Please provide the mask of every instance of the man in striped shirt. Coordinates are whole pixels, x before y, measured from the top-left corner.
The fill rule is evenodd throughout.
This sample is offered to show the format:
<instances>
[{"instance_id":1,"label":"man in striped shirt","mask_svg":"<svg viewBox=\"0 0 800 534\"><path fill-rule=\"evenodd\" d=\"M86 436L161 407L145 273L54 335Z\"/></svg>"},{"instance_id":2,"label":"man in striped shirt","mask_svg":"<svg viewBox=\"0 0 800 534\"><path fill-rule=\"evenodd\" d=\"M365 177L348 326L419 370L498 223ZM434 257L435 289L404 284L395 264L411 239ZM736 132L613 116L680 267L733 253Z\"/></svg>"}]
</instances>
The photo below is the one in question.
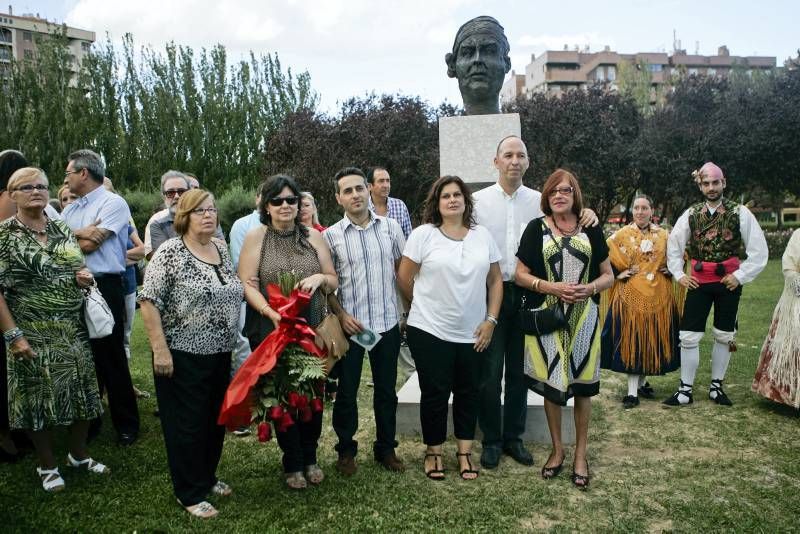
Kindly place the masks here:
<instances>
[{"instance_id":1,"label":"man in striped shirt","mask_svg":"<svg viewBox=\"0 0 800 534\"><path fill-rule=\"evenodd\" d=\"M412 230L412 226L409 212L407 206L401 199L395 198L389 196L391 189L391 179L387 170L382 167L373 167L368 170L367 175L369 194L369 209L379 215L394 219L400 224L405 238L407 239Z\"/></svg>"},{"instance_id":2,"label":"man in striped shirt","mask_svg":"<svg viewBox=\"0 0 800 534\"><path fill-rule=\"evenodd\" d=\"M338 171L334 178L337 202L344 208L345 216L323 234L330 248L339 280L338 298L332 295L329 300L332 311L337 315L346 333L352 335L367 331L380 334L381 340L368 352L374 385L374 413L376 425L376 439L373 445L374 459L390 471L404 471L404 466L393 450L398 445L395 439L397 398L395 390L398 354L400 346L399 314L396 293L396 271L405 243L405 237L399 224L393 219L377 215L368 208L369 195L366 176L359 168L349 167ZM349 476L356 472L355 458L358 444L353 438L358 426L357 394L361 376L364 348L352 341L346 357L339 361L339 384L332 417L333 426L339 440L336 447L339 457L336 468L344 475Z\"/></svg>"}]
</instances>

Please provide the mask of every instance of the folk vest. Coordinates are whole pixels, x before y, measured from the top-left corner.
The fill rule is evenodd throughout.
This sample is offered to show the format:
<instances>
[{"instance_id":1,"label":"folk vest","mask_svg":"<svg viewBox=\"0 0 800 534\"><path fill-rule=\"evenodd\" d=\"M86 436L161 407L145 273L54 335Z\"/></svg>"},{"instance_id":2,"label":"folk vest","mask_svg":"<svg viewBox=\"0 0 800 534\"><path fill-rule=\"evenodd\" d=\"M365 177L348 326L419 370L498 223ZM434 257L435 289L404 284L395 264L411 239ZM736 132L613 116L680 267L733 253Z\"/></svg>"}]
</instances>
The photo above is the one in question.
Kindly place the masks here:
<instances>
[{"instance_id":1,"label":"folk vest","mask_svg":"<svg viewBox=\"0 0 800 534\"><path fill-rule=\"evenodd\" d=\"M723 198L722 203L712 215L704 202L693 205L690 209L689 222L691 234L687 246L687 251L691 259L709 262L719 263L729 258L737 256L742 247L742 239L740 229L739 208L738 204Z\"/></svg>"}]
</instances>

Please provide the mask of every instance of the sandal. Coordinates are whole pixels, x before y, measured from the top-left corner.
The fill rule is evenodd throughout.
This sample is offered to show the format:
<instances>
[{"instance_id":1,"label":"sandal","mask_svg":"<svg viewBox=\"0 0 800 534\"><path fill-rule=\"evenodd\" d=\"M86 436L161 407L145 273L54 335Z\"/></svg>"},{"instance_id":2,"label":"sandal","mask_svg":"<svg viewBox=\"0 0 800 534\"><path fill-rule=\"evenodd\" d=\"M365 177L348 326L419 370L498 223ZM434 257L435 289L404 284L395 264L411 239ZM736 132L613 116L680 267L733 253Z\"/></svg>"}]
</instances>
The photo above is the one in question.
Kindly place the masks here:
<instances>
[{"instance_id":1,"label":"sandal","mask_svg":"<svg viewBox=\"0 0 800 534\"><path fill-rule=\"evenodd\" d=\"M302 472L297 471L299 472L285 473L285 480L286 484L290 489L297 490L301 490L307 488L307 481Z\"/></svg>"},{"instance_id":2,"label":"sandal","mask_svg":"<svg viewBox=\"0 0 800 534\"><path fill-rule=\"evenodd\" d=\"M313 485L317 485L321 483L324 479L324 473L317 463L305 466L304 473L307 482Z\"/></svg>"},{"instance_id":3,"label":"sandal","mask_svg":"<svg viewBox=\"0 0 800 534\"><path fill-rule=\"evenodd\" d=\"M557 465L548 467L547 465L552 457L548 458L548 462L543 466L541 470L541 475L544 480L554 478L559 475L563 468L564 458L565 460L565 453L561 458L561 462Z\"/></svg>"},{"instance_id":4,"label":"sandal","mask_svg":"<svg viewBox=\"0 0 800 534\"><path fill-rule=\"evenodd\" d=\"M573 472L571 478L572 484L579 489L584 490L588 489L590 478L588 464L586 461L587 475L583 475L576 473L573 464Z\"/></svg>"},{"instance_id":5,"label":"sandal","mask_svg":"<svg viewBox=\"0 0 800 534\"><path fill-rule=\"evenodd\" d=\"M471 461L471 453L456 453L457 460L461 457L466 457L468 466L467 468L461 469L460 473L460 477L464 480L473 480L477 478L480 471L474 470ZM476 476L464 476L467 475L474 475Z\"/></svg>"},{"instance_id":6,"label":"sandal","mask_svg":"<svg viewBox=\"0 0 800 534\"><path fill-rule=\"evenodd\" d=\"M111 469L105 465L96 461L89 457L82 460L76 460L69 452L67 458L70 467L77 468L85 467L86 470L94 473L107 475L111 473Z\"/></svg>"},{"instance_id":7,"label":"sandal","mask_svg":"<svg viewBox=\"0 0 800 534\"><path fill-rule=\"evenodd\" d=\"M40 477L44 477L42 480L42 486L45 491L50 492L57 492L63 490L65 487L65 483L59 472L58 467L51 469L42 469L37 467L36 472Z\"/></svg>"},{"instance_id":8,"label":"sandal","mask_svg":"<svg viewBox=\"0 0 800 534\"><path fill-rule=\"evenodd\" d=\"M429 470L424 471L426 476L430 479L439 481L444 480L445 476L445 471L442 469L436 468L441 462L437 459L442 457L442 453L426 453L424 457L426 459L430 457L434 457L434 468ZM424 463L423 466L424 469Z\"/></svg>"},{"instance_id":9,"label":"sandal","mask_svg":"<svg viewBox=\"0 0 800 534\"><path fill-rule=\"evenodd\" d=\"M232 493L232 489L229 485L222 481L218 480L214 486L212 486L211 491L214 495L222 497L229 497Z\"/></svg>"},{"instance_id":10,"label":"sandal","mask_svg":"<svg viewBox=\"0 0 800 534\"><path fill-rule=\"evenodd\" d=\"M203 501L195 505L188 506L184 506L185 510L195 517L203 519L208 519L216 517L218 514L218 510L212 505L208 501Z\"/></svg>"}]
</instances>

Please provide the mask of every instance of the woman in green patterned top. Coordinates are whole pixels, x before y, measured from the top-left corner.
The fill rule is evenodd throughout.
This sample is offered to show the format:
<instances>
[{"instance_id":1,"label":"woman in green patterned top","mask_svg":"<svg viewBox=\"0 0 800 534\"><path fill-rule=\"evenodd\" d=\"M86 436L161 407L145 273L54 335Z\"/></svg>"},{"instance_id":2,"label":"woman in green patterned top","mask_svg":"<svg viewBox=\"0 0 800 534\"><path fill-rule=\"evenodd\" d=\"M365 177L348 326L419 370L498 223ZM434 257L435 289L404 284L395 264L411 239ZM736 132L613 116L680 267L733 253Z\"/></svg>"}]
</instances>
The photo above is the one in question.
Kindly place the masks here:
<instances>
[{"instance_id":1,"label":"woman in green patterned top","mask_svg":"<svg viewBox=\"0 0 800 534\"><path fill-rule=\"evenodd\" d=\"M98 417L102 412L94 366L82 317L83 299L81 288L93 284L92 274L85 269L83 256L72 233L64 223L48 219L43 210L49 198L47 177L40 169L26 167L15 172L9 180L8 189L17 207L17 214L0 224L0 321L7 347L7 354L10 428L28 430L36 449L40 466L37 470L46 491L57 491L65 488L52 451L52 428L58 426L69 426L68 465L106 475L111 470L88 456L86 442L89 420Z\"/></svg>"}]
</instances>

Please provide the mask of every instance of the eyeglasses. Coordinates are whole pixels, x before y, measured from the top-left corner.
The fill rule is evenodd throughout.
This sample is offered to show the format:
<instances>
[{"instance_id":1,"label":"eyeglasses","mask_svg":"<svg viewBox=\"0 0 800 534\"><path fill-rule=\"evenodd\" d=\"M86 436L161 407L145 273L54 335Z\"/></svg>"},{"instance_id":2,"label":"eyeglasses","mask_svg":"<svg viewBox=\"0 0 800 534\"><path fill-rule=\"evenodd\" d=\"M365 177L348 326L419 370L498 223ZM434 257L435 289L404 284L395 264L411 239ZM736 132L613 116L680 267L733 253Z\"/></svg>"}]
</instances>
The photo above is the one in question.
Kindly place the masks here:
<instances>
[{"instance_id":1,"label":"eyeglasses","mask_svg":"<svg viewBox=\"0 0 800 534\"><path fill-rule=\"evenodd\" d=\"M184 188L180 188L178 189L174 189L166 190L162 193L168 198L173 198L176 196L180 197L180 196L188 191L189 190Z\"/></svg>"},{"instance_id":2,"label":"eyeglasses","mask_svg":"<svg viewBox=\"0 0 800 534\"><path fill-rule=\"evenodd\" d=\"M218 212L218 209L214 207L208 207L206 208L197 208L193 210L192 209L192 213L203 216L207 214L215 217Z\"/></svg>"},{"instance_id":3,"label":"eyeglasses","mask_svg":"<svg viewBox=\"0 0 800 534\"><path fill-rule=\"evenodd\" d=\"M573 194L574 190L574 188L570 186L566 186L568 187L554 188L554 189L550 191L549 196L553 197L560 193L561 194L565 196L567 196Z\"/></svg>"},{"instance_id":4,"label":"eyeglasses","mask_svg":"<svg viewBox=\"0 0 800 534\"><path fill-rule=\"evenodd\" d=\"M288 197L276 197L269 199L269 204L274 207L278 207L282 206L284 202L291 206L298 204L299 197L295 196L290 196Z\"/></svg>"},{"instance_id":5,"label":"eyeglasses","mask_svg":"<svg viewBox=\"0 0 800 534\"><path fill-rule=\"evenodd\" d=\"M33 185L31 184L27 184L22 186L15 188L15 191L21 191L26 193L30 193L34 191L47 191L49 186L42 184L37 184Z\"/></svg>"},{"instance_id":6,"label":"eyeglasses","mask_svg":"<svg viewBox=\"0 0 800 534\"><path fill-rule=\"evenodd\" d=\"M64 178L67 178L69 175L73 174L77 174L81 172L81 170L69 170L64 173Z\"/></svg>"}]
</instances>

